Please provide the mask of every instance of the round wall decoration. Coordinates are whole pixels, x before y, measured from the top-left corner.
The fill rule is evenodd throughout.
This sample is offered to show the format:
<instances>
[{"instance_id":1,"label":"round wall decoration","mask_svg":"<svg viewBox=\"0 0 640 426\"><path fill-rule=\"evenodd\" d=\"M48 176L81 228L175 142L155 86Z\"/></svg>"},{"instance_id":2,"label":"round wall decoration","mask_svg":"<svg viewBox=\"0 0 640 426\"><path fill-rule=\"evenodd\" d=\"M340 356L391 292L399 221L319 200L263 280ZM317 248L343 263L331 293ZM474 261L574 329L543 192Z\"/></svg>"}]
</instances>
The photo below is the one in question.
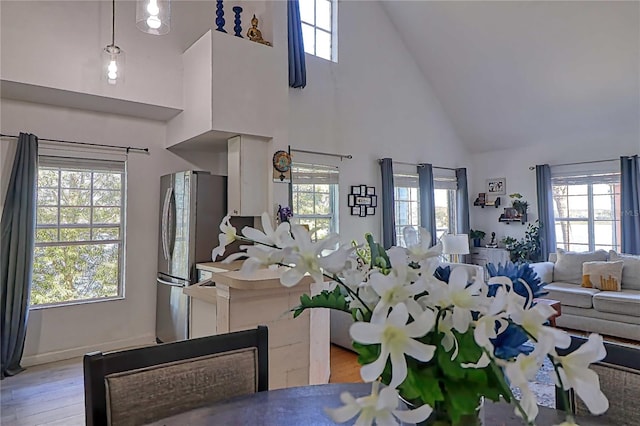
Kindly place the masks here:
<instances>
[{"instance_id":1,"label":"round wall decoration","mask_svg":"<svg viewBox=\"0 0 640 426\"><path fill-rule=\"evenodd\" d=\"M290 180L290 175L291 157L289 153L285 151L279 150L281 151L276 151L273 157L273 166L276 171L280 173L278 177L281 182L288 178L288 176ZM274 171L274 180L277 174Z\"/></svg>"}]
</instances>

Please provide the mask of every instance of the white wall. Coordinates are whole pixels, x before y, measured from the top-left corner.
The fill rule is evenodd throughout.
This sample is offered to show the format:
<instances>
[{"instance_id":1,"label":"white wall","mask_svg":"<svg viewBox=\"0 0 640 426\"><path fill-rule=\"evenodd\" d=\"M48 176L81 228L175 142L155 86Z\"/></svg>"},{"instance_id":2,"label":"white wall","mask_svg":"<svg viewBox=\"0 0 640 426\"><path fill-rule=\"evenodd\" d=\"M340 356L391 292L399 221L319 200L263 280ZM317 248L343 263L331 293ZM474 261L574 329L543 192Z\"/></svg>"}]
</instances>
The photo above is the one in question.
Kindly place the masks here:
<instances>
[{"instance_id":1,"label":"white wall","mask_svg":"<svg viewBox=\"0 0 640 426\"><path fill-rule=\"evenodd\" d=\"M340 168L340 231L345 242L355 238L362 241L365 232L372 232L379 240L382 218L380 207L376 211L376 215L363 218L350 215L346 200L351 185L365 184L376 187L376 193L380 195L380 174L377 159L386 157L405 162L429 162L437 166L458 167L471 166L470 157L460 143L431 88L410 55L378 2L364 2L346 1L338 4L339 37L338 41L339 63L334 63L307 55L307 87L302 90L290 89L288 142L295 148L354 155L352 160L336 161ZM319 163L332 162L331 158L316 156Z\"/></svg>"},{"instance_id":2,"label":"white wall","mask_svg":"<svg viewBox=\"0 0 640 426\"><path fill-rule=\"evenodd\" d=\"M519 239L523 237L527 226L516 223L499 223L498 219L504 207L510 207L511 203L509 195L516 192L523 195L523 199L529 202L528 222L531 223L538 219L535 170L529 170L530 166L541 164L553 165L585 161L616 159L623 155L640 154L640 132L634 135L624 134L593 135L589 140L583 137L551 141L546 143L517 149L494 151L473 155L473 175L469 182L469 191L472 204L479 192L486 192L485 183L488 178L506 177L506 195L501 196L502 205L498 208L488 207L470 207L470 216L471 228L484 230L489 238L492 231L496 233L497 242L508 235ZM487 238L483 243L489 243Z\"/></svg>"},{"instance_id":3,"label":"white wall","mask_svg":"<svg viewBox=\"0 0 640 426\"><path fill-rule=\"evenodd\" d=\"M85 141L123 146L150 147L150 155L129 153L128 162L125 278L126 296L124 300L109 301L35 310L30 311L24 357L25 365L80 355L90 350L119 348L138 344L154 342L155 336L155 308L158 230L159 178L163 174L206 166L203 161L199 166L187 162L164 148L164 123L14 101L2 100L0 120L3 133L16 134L20 131L30 132L44 138ZM224 173L219 165L226 162L211 162L210 171ZM3 141L3 146L15 143Z\"/></svg>"}]
</instances>

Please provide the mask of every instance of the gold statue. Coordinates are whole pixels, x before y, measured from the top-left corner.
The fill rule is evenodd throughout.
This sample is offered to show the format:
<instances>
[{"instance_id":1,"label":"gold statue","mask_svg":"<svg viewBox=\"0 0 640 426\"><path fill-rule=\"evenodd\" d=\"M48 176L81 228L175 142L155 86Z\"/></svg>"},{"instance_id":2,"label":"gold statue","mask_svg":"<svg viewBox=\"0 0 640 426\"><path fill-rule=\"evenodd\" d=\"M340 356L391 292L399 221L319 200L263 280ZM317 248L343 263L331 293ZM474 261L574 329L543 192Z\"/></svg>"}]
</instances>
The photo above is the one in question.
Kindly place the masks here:
<instances>
[{"instance_id":1,"label":"gold statue","mask_svg":"<svg viewBox=\"0 0 640 426\"><path fill-rule=\"evenodd\" d=\"M252 41L266 45L271 47L271 43L263 39L262 36L261 31L257 28L258 24L258 20L254 13L251 23L252 27L247 31L247 37Z\"/></svg>"}]
</instances>

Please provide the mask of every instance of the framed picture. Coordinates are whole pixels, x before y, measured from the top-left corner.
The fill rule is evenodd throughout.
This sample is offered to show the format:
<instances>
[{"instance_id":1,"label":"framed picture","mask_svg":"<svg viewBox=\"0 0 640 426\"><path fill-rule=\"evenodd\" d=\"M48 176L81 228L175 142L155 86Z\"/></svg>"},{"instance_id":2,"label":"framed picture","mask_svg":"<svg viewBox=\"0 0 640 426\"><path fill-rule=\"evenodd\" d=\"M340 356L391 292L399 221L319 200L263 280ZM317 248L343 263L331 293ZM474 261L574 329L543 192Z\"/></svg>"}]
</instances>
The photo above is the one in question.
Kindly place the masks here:
<instances>
[{"instance_id":1,"label":"framed picture","mask_svg":"<svg viewBox=\"0 0 640 426\"><path fill-rule=\"evenodd\" d=\"M365 195L367 195L367 186L365 185L360 185L360 194L364 196Z\"/></svg>"},{"instance_id":2,"label":"framed picture","mask_svg":"<svg viewBox=\"0 0 640 426\"><path fill-rule=\"evenodd\" d=\"M372 201L370 197L362 196L357 196L355 202L358 205L366 206L370 206Z\"/></svg>"},{"instance_id":3,"label":"framed picture","mask_svg":"<svg viewBox=\"0 0 640 426\"><path fill-rule=\"evenodd\" d=\"M351 207L355 206L355 195L353 194L349 194L348 197L348 206Z\"/></svg>"},{"instance_id":4,"label":"framed picture","mask_svg":"<svg viewBox=\"0 0 640 426\"><path fill-rule=\"evenodd\" d=\"M360 217L366 217L367 215L367 210L365 206L360 206Z\"/></svg>"},{"instance_id":5,"label":"framed picture","mask_svg":"<svg viewBox=\"0 0 640 426\"><path fill-rule=\"evenodd\" d=\"M375 215L375 208L373 207L367 207L366 214L369 215Z\"/></svg>"},{"instance_id":6,"label":"framed picture","mask_svg":"<svg viewBox=\"0 0 640 426\"><path fill-rule=\"evenodd\" d=\"M365 195L363 194L362 194L360 188L362 187L358 185L356 186L351 186L351 194L356 195Z\"/></svg>"},{"instance_id":7,"label":"framed picture","mask_svg":"<svg viewBox=\"0 0 640 426\"><path fill-rule=\"evenodd\" d=\"M366 195L372 196L375 195L375 187L367 187L367 190Z\"/></svg>"},{"instance_id":8,"label":"framed picture","mask_svg":"<svg viewBox=\"0 0 640 426\"><path fill-rule=\"evenodd\" d=\"M369 198L371 198L371 207L377 207L377 196L375 195L373 195Z\"/></svg>"},{"instance_id":9,"label":"framed picture","mask_svg":"<svg viewBox=\"0 0 640 426\"><path fill-rule=\"evenodd\" d=\"M506 178L490 178L492 179L487 179L486 183L487 195L506 195Z\"/></svg>"},{"instance_id":10,"label":"framed picture","mask_svg":"<svg viewBox=\"0 0 640 426\"><path fill-rule=\"evenodd\" d=\"M351 208L351 215L360 216L361 211L361 207L359 206L354 206L352 207Z\"/></svg>"}]
</instances>

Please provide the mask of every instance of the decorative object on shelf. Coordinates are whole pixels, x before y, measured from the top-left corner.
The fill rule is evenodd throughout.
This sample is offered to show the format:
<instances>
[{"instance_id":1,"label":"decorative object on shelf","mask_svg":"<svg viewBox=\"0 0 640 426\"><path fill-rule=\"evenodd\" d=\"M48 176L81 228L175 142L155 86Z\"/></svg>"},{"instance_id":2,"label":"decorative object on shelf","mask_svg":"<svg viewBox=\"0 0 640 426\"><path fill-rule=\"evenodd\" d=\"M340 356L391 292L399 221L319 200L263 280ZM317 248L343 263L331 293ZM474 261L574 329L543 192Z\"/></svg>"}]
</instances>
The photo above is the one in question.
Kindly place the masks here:
<instances>
[{"instance_id":1,"label":"decorative object on shelf","mask_svg":"<svg viewBox=\"0 0 640 426\"><path fill-rule=\"evenodd\" d=\"M232 9L235 14L234 23L235 24L234 29L235 34L233 34L237 37L244 38L241 34L242 30L241 23L241 19L240 15L243 10L243 8L239 6L234 6Z\"/></svg>"},{"instance_id":2,"label":"decorative object on shelf","mask_svg":"<svg viewBox=\"0 0 640 426\"><path fill-rule=\"evenodd\" d=\"M504 213L498 218L499 222L503 222L508 224L514 222L519 222L523 224L527 221L528 202L521 200L522 195L518 193L514 193L509 195L512 200L512 207L504 208Z\"/></svg>"},{"instance_id":3,"label":"decorative object on shelf","mask_svg":"<svg viewBox=\"0 0 640 426\"><path fill-rule=\"evenodd\" d=\"M492 178L486 180L487 195L506 195L506 178Z\"/></svg>"},{"instance_id":4,"label":"decorative object on shelf","mask_svg":"<svg viewBox=\"0 0 640 426\"><path fill-rule=\"evenodd\" d=\"M171 10L170 0L136 0L136 27L143 32L154 35L164 35L170 32L171 16L170 10Z\"/></svg>"},{"instance_id":5,"label":"decorative object on shelf","mask_svg":"<svg viewBox=\"0 0 640 426\"><path fill-rule=\"evenodd\" d=\"M377 206L377 196L375 193L375 187L363 185L355 185L351 187L351 192L348 196L348 205L351 209L351 215L356 216L364 217L372 215L375 215L375 209Z\"/></svg>"},{"instance_id":6,"label":"decorative object on shelf","mask_svg":"<svg viewBox=\"0 0 640 426\"><path fill-rule=\"evenodd\" d=\"M490 243L485 245L486 248L497 248L498 246L498 245L495 240L496 236L495 232L491 232L491 239Z\"/></svg>"},{"instance_id":7,"label":"decorative object on shelf","mask_svg":"<svg viewBox=\"0 0 640 426\"><path fill-rule=\"evenodd\" d=\"M484 231L480 230L476 230L470 229L469 236L472 239L474 243L474 247L481 247L481 242L484 238L486 234Z\"/></svg>"},{"instance_id":8,"label":"decorative object on shelf","mask_svg":"<svg viewBox=\"0 0 640 426\"><path fill-rule=\"evenodd\" d=\"M247 31L247 37L252 41L269 46L271 46L271 43L263 39L261 32L258 28L258 20L254 13L251 23L252 27Z\"/></svg>"},{"instance_id":9,"label":"decorative object on shelf","mask_svg":"<svg viewBox=\"0 0 640 426\"><path fill-rule=\"evenodd\" d=\"M509 236L504 237L502 241L509 252L510 256L512 262L536 262L540 261L541 246L540 235L540 228L542 228L542 224L536 219L535 223L529 223L527 229L525 232L525 236L519 240Z\"/></svg>"},{"instance_id":10,"label":"decorative object on shelf","mask_svg":"<svg viewBox=\"0 0 640 426\"><path fill-rule=\"evenodd\" d=\"M469 238L467 234L445 234L442 238L442 250L443 254L452 255L452 263L459 263L459 255L464 255L470 253L469 248Z\"/></svg>"},{"instance_id":11,"label":"decorative object on shelf","mask_svg":"<svg viewBox=\"0 0 640 426\"><path fill-rule=\"evenodd\" d=\"M474 202L474 206L481 206L479 207L483 208L486 206L495 206L497 209L499 205L500 206L501 201L500 197L496 197L495 200L491 201L487 198L486 197L486 193L479 193L479 194L475 201Z\"/></svg>"},{"instance_id":12,"label":"decorative object on shelf","mask_svg":"<svg viewBox=\"0 0 640 426\"><path fill-rule=\"evenodd\" d=\"M273 177L274 181L279 182L291 182L291 157L289 153L282 150L280 150L275 152L272 161L274 170Z\"/></svg>"},{"instance_id":13,"label":"decorative object on shelf","mask_svg":"<svg viewBox=\"0 0 640 426\"><path fill-rule=\"evenodd\" d=\"M316 242L300 225L281 224L274 230L266 213L263 217L263 231L247 227L240 232L228 224L228 217L223 220L217 251L224 251L226 244L236 240L242 243L255 243L243 252L229 255L229 261L249 256L240 269L246 272L260 266L281 265L281 284L293 288L307 273L317 283L333 281L336 285L315 295L303 294L293 312L294 318L313 308L327 308L347 312L356 321L350 328L350 336L362 367L360 373L365 382L372 383L372 395L357 399L346 393L341 397L344 406L325 410L334 422L347 422L359 415L358 423L383 423L400 422L439 425L479 424L481 414L478 410L484 398L512 403L525 424L534 424L537 411L536 397L528 385L546 357L553 365L559 387L565 390L573 389L595 415L607 411L608 401L599 388L599 382L589 365L602 359L606 353L601 335L592 334L575 355L558 356L555 348L568 348L572 338L567 332L546 325L548 319L557 313L551 306L533 301L544 293L543 285L529 264L486 267L491 277L488 282L469 275L465 267L439 267L440 245L430 247L430 237L408 248L392 247L388 252L369 235L365 236L370 255L357 260L363 251L357 251L358 244L340 244L340 237L336 233ZM509 384L521 389L521 399L515 398ZM559 392L562 402L568 407L567 392ZM566 424L574 424L572 414L568 411ZM414 408L407 409L399 402L401 398ZM325 247L335 247L331 253L325 252Z\"/></svg>"},{"instance_id":14,"label":"decorative object on shelf","mask_svg":"<svg viewBox=\"0 0 640 426\"><path fill-rule=\"evenodd\" d=\"M122 83L123 79L124 59L124 53L121 48L115 45L115 0L112 0L112 34L111 43L103 49L104 65L105 63L104 75L106 78L109 85L114 85L118 82Z\"/></svg>"},{"instance_id":15,"label":"decorative object on shelf","mask_svg":"<svg viewBox=\"0 0 640 426\"><path fill-rule=\"evenodd\" d=\"M224 28L225 22L224 15L223 0L217 0L216 3L216 19L215 21L217 26L216 30L221 32L226 33L226 30Z\"/></svg>"},{"instance_id":16,"label":"decorative object on shelf","mask_svg":"<svg viewBox=\"0 0 640 426\"><path fill-rule=\"evenodd\" d=\"M289 218L293 217L293 213L291 208L287 206L284 206L278 205L277 218L279 223L289 222Z\"/></svg>"}]
</instances>

